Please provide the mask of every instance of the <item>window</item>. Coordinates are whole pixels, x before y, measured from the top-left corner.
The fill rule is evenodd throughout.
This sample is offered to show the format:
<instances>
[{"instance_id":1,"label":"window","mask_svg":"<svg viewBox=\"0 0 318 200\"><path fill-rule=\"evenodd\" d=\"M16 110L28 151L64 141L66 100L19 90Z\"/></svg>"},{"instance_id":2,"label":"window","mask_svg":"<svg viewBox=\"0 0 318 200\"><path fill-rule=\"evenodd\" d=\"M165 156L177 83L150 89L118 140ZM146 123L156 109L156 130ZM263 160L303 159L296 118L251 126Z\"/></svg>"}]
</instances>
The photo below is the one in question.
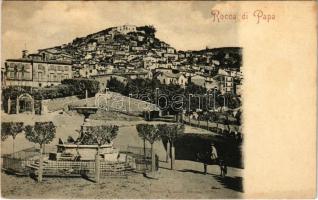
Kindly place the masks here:
<instances>
[{"instance_id":1,"label":"window","mask_svg":"<svg viewBox=\"0 0 318 200\"><path fill-rule=\"evenodd\" d=\"M60 74L58 74L57 79L57 81L61 81L62 75Z\"/></svg>"},{"instance_id":2,"label":"window","mask_svg":"<svg viewBox=\"0 0 318 200\"><path fill-rule=\"evenodd\" d=\"M44 71L45 69L43 65L41 64L38 65L38 70Z\"/></svg>"},{"instance_id":3,"label":"window","mask_svg":"<svg viewBox=\"0 0 318 200\"><path fill-rule=\"evenodd\" d=\"M54 74L52 72L49 77L49 81L54 81Z\"/></svg>"},{"instance_id":4,"label":"window","mask_svg":"<svg viewBox=\"0 0 318 200\"><path fill-rule=\"evenodd\" d=\"M43 73L42 72L38 72L38 80L43 80Z\"/></svg>"},{"instance_id":5,"label":"window","mask_svg":"<svg viewBox=\"0 0 318 200\"><path fill-rule=\"evenodd\" d=\"M55 71L56 71L56 66L54 65L50 65L50 70Z\"/></svg>"},{"instance_id":6,"label":"window","mask_svg":"<svg viewBox=\"0 0 318 200\"><path fill-rule=\"evenodd\" d=\"M14 72L10 71L12 72L9 72L9 78L14 78Z\"/></svg>"}]
</instances>

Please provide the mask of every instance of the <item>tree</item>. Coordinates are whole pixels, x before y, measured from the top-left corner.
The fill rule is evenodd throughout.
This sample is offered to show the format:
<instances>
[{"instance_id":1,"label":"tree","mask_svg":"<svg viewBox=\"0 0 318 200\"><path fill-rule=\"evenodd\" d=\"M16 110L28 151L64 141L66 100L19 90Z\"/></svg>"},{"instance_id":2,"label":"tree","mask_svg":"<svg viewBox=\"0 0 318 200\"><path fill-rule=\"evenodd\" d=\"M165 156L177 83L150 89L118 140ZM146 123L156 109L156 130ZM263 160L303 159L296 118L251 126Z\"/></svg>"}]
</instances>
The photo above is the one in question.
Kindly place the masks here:
<instances>
[{"instance_id":1,"label":"tree","mask_svg":"<svg viewBox=\"0 0 318 200\"><path fill-rule=\"evenodd\" d=\"M40 159L38 175L38 182L42 182L43 170L43 145L48 144L54 139L56 131L56 128L52 121L48 122L35 122L34 126L29 125L25 127L25 135L26 139L32 142L40 145Z\"/></svg>"},{"instance_id":2,"label":"tree","mask_svg":"<svg viewBox=\"0 0 318 200\"><path fill-rule=\"evenodd\" d=\"M206 120L207 124L207 130L209 130L209 128L208 124L210 119L210 115L212 115L207 111L201 114L204 116L202 116L203 120Z\"/></svg>"},{"instance_id":3,"label":"tree","mask_svg":"<svg viewBox=\"0 0 318 200\"><path fill-rule=\"evenodd\" d=\"M147 140L151 145L151 153L152 167L152 171L155 171L155 157L153 147L154 142L160 139L160 135L157 126L149 124L137 124L136 128L138 132L138 135L145 140Z\"/></svg>"},{"instance_id":4,"label":"tree","mask_svg":"<svg viewBox=\"0 0 318 200\"><path fill-rule=\"evenodd\" d=\"M169 128L167 124L159 124L157 125L159 132L159 133L162 139L167 141L166 157L166 161L167 163L170 157L171 149L170 143L171 144L170 138L169 136L169 132L168 128Z\"/></svg>"},{"instance_id":5,"label":"tree","mask_svg":"<svg viewBox=\"0 0 318 200\"><path fill-rule=\"evenodd\" d=\"M164 138L166 138L171 145L171 167L172 171L174 169L175 159L175 150L174 143L179 135L184 133L184 125L182 124L159 124L157 125L160 135ZM168 150L168 144L167 146L167 152Z\"/></svg>"},{"instance_id":6,"label":"tree","mask_svg":"<svg viewBox=\"0 0 318 200\"><path fill-rule=\"evenodd\" d=\"M146 160L146 137L147 133L146 132L147 130L146 125L148 124L137 124L136 127L138 134L139 137L143 139L144 156L144 160Z\"/></svg>"},{"instance_id":7,"label":"tree","mask_svg":"<svg viewBox=\"0 0 318 200\"><path fill-rule=\"evenodd\" d=\"M212 112L211 117L212 121L216 123L216 133L218 133L218 129L219 121L218 116L216 112Z\"/></svg>"},{"instance_id":8,"label":"tree","mask_svg":"<svg viewBox=\"0 0 318 200\"><path fill-rule=\"evenodd\" d=\"M241 118L242 114L241 110L237 110L239 111L233 116L236 118L236 123L237 125L241 125Z\"/></svg>"},{"instance_id":9,"label":"tree","mask_svg":"<svg viewBox=\"0 0 318 200\"><path fill-rule=\"evenodd\" d=\"M23 132L23 122L2 122L1 125L1 139L2 141L6 140L9 136L11 136L13 140L13 149L12 151L14 154L15 150L15 139L18 134L22 132Z\"/></svg>"},{"instance_id":10,"label":"tree","mask_svg":"<svg viewBox=\"0 0 318 200\"><path fill-rule=\"evenodd\" d=\"M96 175L95 179L96 183L100 183L100 147L105 144L111 143L116 137L118 132L118 126L116 125L103 125L99 126L93 126L90 131L90 132L87 133L92 140L94 144L97 144L97 152L95 158L95 171Z\"/></svg>"},{"instance_id":11,"label":"tree","mask_svg":"<svg viewBox=\"0 0 318 200\"><path fill-rule=\"evenodd\" d=\"M156 31L155 27L152 25L147 25L145 26L137 27L137 30L140 31L144 31L146 35L153 36L155 35Z\"/></svg>"}]
</instances>

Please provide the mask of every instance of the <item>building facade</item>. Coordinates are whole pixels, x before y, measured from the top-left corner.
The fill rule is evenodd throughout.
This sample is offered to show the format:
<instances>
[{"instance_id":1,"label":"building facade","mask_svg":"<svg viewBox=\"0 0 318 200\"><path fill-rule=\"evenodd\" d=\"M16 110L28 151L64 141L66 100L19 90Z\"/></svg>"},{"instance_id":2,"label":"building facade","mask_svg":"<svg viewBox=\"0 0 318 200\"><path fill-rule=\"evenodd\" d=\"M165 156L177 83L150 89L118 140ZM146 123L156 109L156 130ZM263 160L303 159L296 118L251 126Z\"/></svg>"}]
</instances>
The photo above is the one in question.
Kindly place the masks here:
<instances>
[{"instance_id":1,"label":"building facade","mask_svg":"<svg viewBox=\"0 0 318 200\"><path fill-rule=\"evenodd\" d=\"M60 84L62 80L72 78L72 64L68 62L56 61L47 61L30 59L26 58L20 59L10 59L6 60L3 74L5 79L3 81L4 87L9 86L26 86L39 87L52 86Z\"/></svg>"},{"instance_id":2,"label":"building facade","mask_svg":"<svg viewBox=\"0 0 318 200\"><path fill-rule=\"evenodd\" d=\"M222 94L229 93L234 93L234 78L230 76L224 75L219 74L214 77L213 78L217 80L219 84L219 89Z\"/></svg>"}]
</instances>

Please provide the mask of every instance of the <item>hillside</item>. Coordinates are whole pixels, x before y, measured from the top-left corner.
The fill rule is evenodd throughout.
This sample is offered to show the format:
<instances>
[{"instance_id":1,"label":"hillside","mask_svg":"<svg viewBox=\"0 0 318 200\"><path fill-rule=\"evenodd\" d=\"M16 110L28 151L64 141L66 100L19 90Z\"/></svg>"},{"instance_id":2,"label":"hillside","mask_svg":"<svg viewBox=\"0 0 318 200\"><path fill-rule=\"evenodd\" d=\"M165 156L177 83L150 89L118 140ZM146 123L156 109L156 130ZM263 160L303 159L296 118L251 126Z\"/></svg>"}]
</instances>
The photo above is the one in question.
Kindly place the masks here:
<instances>
[{"instance_id":1,"label":"hillside","mask_svg":"<svg viewBox=\"0 0 318 200\"><path fill-rule=\"evenodd\" d=\"M101 71L106 70L111 64L115 70L126 69L134 70L138 68L143 68L150 69L162 67L167 68L167 65L176 69L189 69L194 66L209 68L216 70L219 68L232 68L239 69L242 61L241 48L237 47L232 47L205 49L197 51L178 51L165 42L155 37L156 29L152 26L144 26L138 27L130 25L125 25L118 27L113 27L88 35L84 37L76 38L70 43L59 46L39 50L39 54L43 53L50 54L50 59L65 60L72 61L75 67L82 68L92 68Z\"/></svg>"}]
</instances>

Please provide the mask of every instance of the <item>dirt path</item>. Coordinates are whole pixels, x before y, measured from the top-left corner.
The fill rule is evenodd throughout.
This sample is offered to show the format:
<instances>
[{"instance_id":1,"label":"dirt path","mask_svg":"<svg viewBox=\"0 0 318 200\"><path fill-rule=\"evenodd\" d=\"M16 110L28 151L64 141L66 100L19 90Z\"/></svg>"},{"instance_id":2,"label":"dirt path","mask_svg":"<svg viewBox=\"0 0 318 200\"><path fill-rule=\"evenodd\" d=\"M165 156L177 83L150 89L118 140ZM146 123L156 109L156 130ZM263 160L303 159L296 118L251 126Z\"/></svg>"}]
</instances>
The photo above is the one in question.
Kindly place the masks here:
<instances>
[{"instance_id":1,"label":"dirt path","mask_svg":"<svg viewBox=\"0 0 318 200\"><path fill-rule=\"evenodd\" d=\"M159 180L145 178L141 174L131 176L127 178L104 178L99 186L85 179L77 178L45 178L42 184L36 182L32 179L28 177L18 177L2 174L2 196L8 198L97 198L239 198L242 194L239 188L233 188L234 181L238 172L234 170L230 170L229 178L219 180L218 171L218 166L209 166L207 176L201 173L202 168L201 164L188 161L176 161L177 170L173 171L164 168L168 166L168 164L159 169Z\"/></svg>"},{"instance_id":2,"label":"dirt path","mask_svg":"<svg viewBox=\"0 0 318 200\"><path fill-rule=\"evenodd\" d=\"M202 174L203 165L197 162L181 160L176 160L176 171L169 170L171 164L164 162L166 152L161 141L155 143L154 148L159 157L160 163L159 176L158 180L149 179L140 174L139 175L131 176L126 179L122 178L104 178L102 184L97 185L87 180L80 178L46 178L42 185L27 177L18 177L2 173L1 178L1 182L2 196L8 198L239 198L241 194L241 182L242 170L231 168L228 169L228 178L222 179L218 176L219 172L218 166L209 166L207 175ZM57 127L57 133L52 145L57 144L59 136L65 140L69 135L75 138L79 135L76 131L83 122L83 116L76 114L60 114L57 112L42 116L28 115L12 115L2 116L2 120L7 121L19 121L22 119L25 124L32 124L36 121L43 121L52 120ZM114 142L114 146L120 148L129 145L143 147L143 142L138 136L135 125L139 123L149 123L142 120L135 119L130 121L124 121L117 117L117 120L91 120L91 123L115 124L120 126L118 135ZM36 146L25 139L24 134L19 134L16 139L16 150L20 150L34 146ZM12 138L1 143L1 153L11 153L12 147ZM208 132L204 130L187 126L186 132ZM146 147L151 147L148 143ZM149 122L152 123L161 123L159 122Z\"/></svg>"}]
</instances>

